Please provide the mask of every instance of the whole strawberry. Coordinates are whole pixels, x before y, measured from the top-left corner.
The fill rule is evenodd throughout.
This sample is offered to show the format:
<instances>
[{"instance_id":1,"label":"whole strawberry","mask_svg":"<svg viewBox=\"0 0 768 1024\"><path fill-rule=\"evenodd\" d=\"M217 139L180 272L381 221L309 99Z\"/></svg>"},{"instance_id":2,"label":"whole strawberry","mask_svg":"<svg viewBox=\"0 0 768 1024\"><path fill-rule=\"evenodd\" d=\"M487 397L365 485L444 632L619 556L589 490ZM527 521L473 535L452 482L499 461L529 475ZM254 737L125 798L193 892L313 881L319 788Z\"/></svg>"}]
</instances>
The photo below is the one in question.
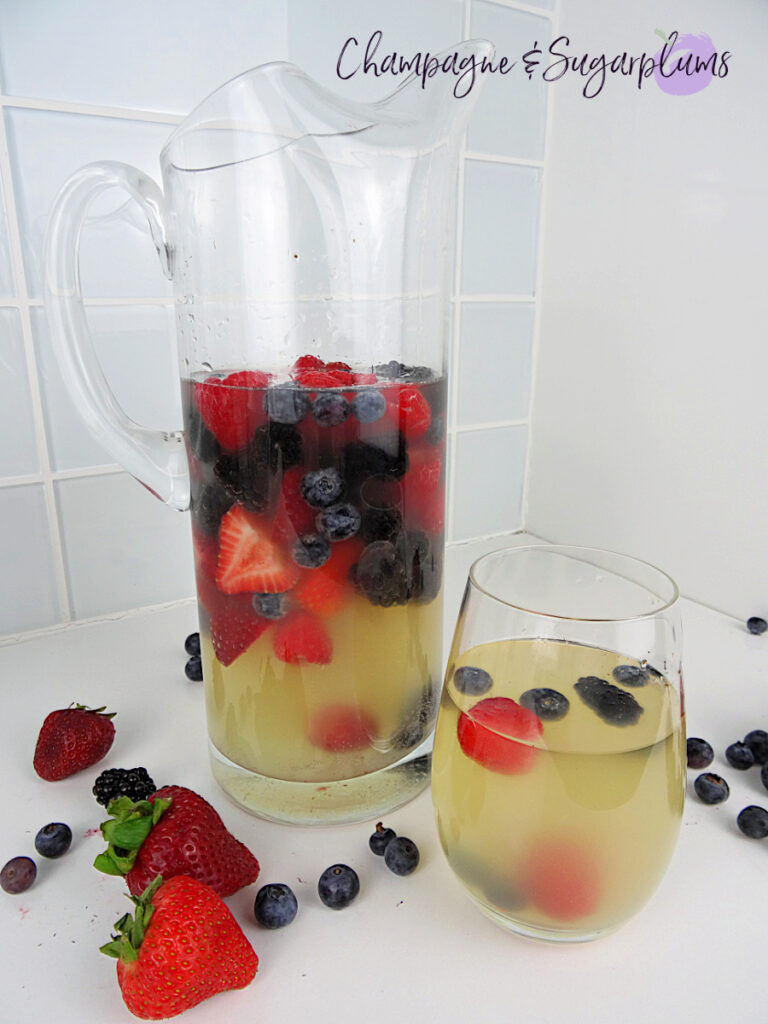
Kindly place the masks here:
<instances>
[{"instance_id":1,"label":"whole strawberry","mask_svg":"<svg viewBox=\"0 0 768 1024\"><path fill-rule=\"evenodd\" d=\"M117 959L117 978L126 1007L140 1019L155 1020L172 1017L223 991L246 987L253 979L258 969L258 957L226 905L208 886L187 876L181 875L166 881L156 878L139 897L131 897L136 907L133 917L127 913L114 925L118 933L100 951Z\"/></svg>"},{"instance_id":2,"label":"whole strawberry","mask_svg":"<svg viewBox=\"0 0 768 1024\"><path fill-rule=\"evenodd\" d=\"M48 781L61 780L97 763L107 754L114 740L115 728L112 720L114 713L105 713L105 708L90 709L83 705L78 704L73 707L53 711L45 718L37 740L33 761L34 768L38 775Z\"/></svg>"},{"instance_id":3,"label":"whole strawberry","mask_svg":"<svg viewBox=\"0 0 768 1024\"><path fill-rule=\"evenodd\" d=\"M223 898L258 879L259 863L246 846L230 833L213 807L203 798L185 787L167 786L158 790L147 800L135 802L127 797L120 797L109 804L108 811L113 817L101 825L102 834L109 844L107 850L96 858L94 866L108 874L125 875L129 891L135 896L140 894L158 874L169 880L177 875L188 875L208 885Z\"/></svg>"}]
</instances>

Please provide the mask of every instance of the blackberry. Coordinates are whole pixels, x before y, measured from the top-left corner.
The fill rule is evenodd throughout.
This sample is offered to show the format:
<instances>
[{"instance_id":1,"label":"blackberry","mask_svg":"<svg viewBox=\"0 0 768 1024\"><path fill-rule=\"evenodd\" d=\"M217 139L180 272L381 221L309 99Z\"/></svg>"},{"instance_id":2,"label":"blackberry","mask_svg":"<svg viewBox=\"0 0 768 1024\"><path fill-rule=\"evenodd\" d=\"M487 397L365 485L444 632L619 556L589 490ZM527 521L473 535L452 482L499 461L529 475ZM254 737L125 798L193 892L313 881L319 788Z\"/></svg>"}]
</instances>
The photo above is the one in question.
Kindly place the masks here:
<instances>
[{"instance_id":1,"label":"blackberry","mask_svg":"<svg viewBox=\"0 0 768 1024\"><path fill-rule=\"evenodd\" d=\"M214 466L214 474L231 499L240 503L250 510L258 512L265 510L269 500L269 474L267 465L261 458L255 458L251 446L246 451L237 455L221 453Z\"/></svg>"},{"instance_id":2,"label":"blackberry","mask_svg":"<svg viewBox=\"0 0 768 1024\"><path fill-rule=\"evenodd\" d=\"M558 691L548 688L543 687L526 690L519 698L519 705L533 712L541 721L556 721L562 719L569 711L570 703L567 697Z\"/></svg>"},{"instance_id":3,"label":"blackberry","mask_svg":"<svg viewBox=\"0 0 768 1024\"><path fill-rule=\"evenodd\" d=\"M233 504L233 497L221 488L206 483L197 495L192 497L190 507L192 516L200 530L207 534L215 533L218 529L222 518Z\"/></svg>"},{"instance_id":4,"label":"blackberry","mask_svg":"<svg viewBox=\"0 0 768 1024\"><path fill-rule=\"evenodd\" d=\"M706 741L697 737L689 737L687 740L687 767L699 770L708 767L712 762L714 758L714 752L712 746Z\"/></svg>"},{"instance_id":5,"label":"blackberry","mask_svg":"<svg viewBox=\"0 0 768 1024\"><path fill-rule=\"evenodd\" d=\"M647 668L636 666L629 664L615 666L612 671L612 675L616 682L627 686L638 687L646 685L649 679L649 674Z\"/></svg>"},{"instance_id":6,"label":"blackberry","mask_svg":"<svg viewBox=\"0 0 768 1024\"><path fill-rule=\"evenodd\" d=\"M453 684L460 693L471 696L479 696L490 690L493 685L493 680L490 674L484 669L473 666L462 666L455 670L453 677Z\"/></svg>"},{"instance_id":7,"label":"blackberry","mask_svg":"<svg viewBox=\"0 0 768 1024\"><path fill-rule=\"evenodd\" d=\"M580 677L573 686L582 701L606 723L619 726L635 725L644 710L631 694L596 676Z\"/></svg>"},{"instance_id":8,"label":"blackberry","mask_svg":"<svg viewBox=\"0 0 768 1024\"><path fill-rule=\"evenodd\" d=\"M124 795L135 801L146 799L158 789L145 768L139 767L132 769L107 769L100 774L95 781L92 791L98 803L107 807L112 800Z\"/></svg>"},{"instance_id":9,"label":"blackberry","mask_svg":"<svg viewBox=\"0 0 768 1024\"><path fill-rule=\"evenodd\" d=\"M293 425L276 422L268 424L264 424L256 429L250 447L250 454L255 462L268 466L272 473L284 472L302 462L303 458L303 447L301 435Z\"/></svg>"},{"instance_id":10,"label":"blackberry","mask_svg":"<svg viewBox=\"0 0 768 1024\"><path fill-rule=\"evenodd\" d=\"M186 436L190 451L197 460L203 463L212 464L221 453L221 446L213 434L205 425L198 411L194 407L190 410L186 430Z\"/></svg>"},{"instance_id":11,"label":"blackberry","mask_svg":"<svg viewBox=\"0 0 768 1024\"><path fill-rule=\"evenodd\" d=\"M316 518L316 527L319 533L327 540L331 542L341 542L355 535L359 530L361 522L360 514L355 506L348 503L336 503L319 511Z\"/></svg>"},{"instance_id":12,"label":"blackberry","mask_svg":"<svg viewBox=\"0 0 768 1024\"><path fill-rule=\"evenodd\" d=\"M402 836L397 836L386 845L384 856L386 866L394 873L400 876L405 876L411 874L419 864L420 856L418 848L412 840Z\"/></svg>"},{"instance_id":13,"label":"blackberry","mask_svg":"<svg viewBox=\"0 0 768 1024\"><path fill-rule=\"evenodd\" d=\"M394 541L402 528L402 517L400 512L393 508L369 508L363 510L360 531L360 535L365 543L371 543L375 541L385 540Z\"/></svg>"},{"instance_id":14,"label":"blackberry","mask_svg":"<svg viewBox=\"0 0 768 1024\"><path fill-rule=\"evenodd\" d=\"M354 581L371 604L384 607L405 604L408 597L408 584L405 565L395 546L390 541L377 541L367 546L360 557L355 570Z\"/></svg>"},{"instance_id":15,"label":"blackberry","mask_svg":"<svg viewBox=\"0 0 768 1024\"><path fill-rule=\"evenodd\" d=\"M407 444L403 435L398 433L397 450L393 452L389 444L386 449L379 445L361 441L353 441L344 447L342 455L342 468L344 477L351 486L357 486L371 476L388 476L398 479L404 476L408 468Z\"/></svg>"},{"instance_id":16,"label":"blackberry","mask_svg":"<svg viewBox=\"0 0 768 1024\"><path fill-rule=\"evenodd\" d=\"M332 909L342 909L348 906L358 894L360 889L359 877L352 867L342 864L335 864L325 870L318 881L318 894L322 903Z\"/></svg>"}]
</instances>

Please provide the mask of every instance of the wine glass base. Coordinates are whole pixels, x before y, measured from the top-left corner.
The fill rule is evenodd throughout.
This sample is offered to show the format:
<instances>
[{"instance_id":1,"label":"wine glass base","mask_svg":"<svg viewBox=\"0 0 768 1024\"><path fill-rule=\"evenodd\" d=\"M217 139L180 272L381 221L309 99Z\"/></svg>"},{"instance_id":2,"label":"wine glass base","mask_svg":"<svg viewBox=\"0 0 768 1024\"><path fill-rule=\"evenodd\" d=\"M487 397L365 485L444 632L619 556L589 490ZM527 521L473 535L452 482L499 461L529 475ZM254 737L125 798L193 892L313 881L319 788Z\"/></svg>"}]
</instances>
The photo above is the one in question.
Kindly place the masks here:
<instances>
[{"instance_id":1,"label":"wine glass base","mask_svg":"<svg viewBox=\"0 0 768 1024\"><path fill-rule=\"evenodd\" d=\"M533 925L508 916L474 898L470 894L470 899L486 917L505 930L528 939L555 944L569 944L593 941L616 930L620 925L610 925L603 928L586 930L557 928L551 928L541 925Z\"/></svg>"}]
</instances>

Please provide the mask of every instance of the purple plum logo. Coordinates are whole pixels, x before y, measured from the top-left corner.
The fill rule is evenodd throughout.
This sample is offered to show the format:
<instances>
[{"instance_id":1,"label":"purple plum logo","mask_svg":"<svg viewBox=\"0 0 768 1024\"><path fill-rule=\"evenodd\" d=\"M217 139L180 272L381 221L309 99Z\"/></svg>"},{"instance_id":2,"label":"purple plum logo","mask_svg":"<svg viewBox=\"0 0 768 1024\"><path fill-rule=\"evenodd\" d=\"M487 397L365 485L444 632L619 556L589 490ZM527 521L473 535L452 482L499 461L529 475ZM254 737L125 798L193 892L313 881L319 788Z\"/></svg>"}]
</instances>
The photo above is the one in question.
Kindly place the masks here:
<instances>
[{"instance_id":1,"label":"purple plum logo","mask_svg":"<svg viewBox=\"0 0 768 1024\"><path fill-rule=\"evenodd\" d=\"M654 56L655 65L654 77L659 87L666 93L673 95L690 95L700 91L709 85L715 75L720 75L718 68L718 53L710 37L704 33L697 35L690 34L680 35L675 31L668 37L658 28L655 33L663 39L665 45Z\"/></svg>"}]
</instances>

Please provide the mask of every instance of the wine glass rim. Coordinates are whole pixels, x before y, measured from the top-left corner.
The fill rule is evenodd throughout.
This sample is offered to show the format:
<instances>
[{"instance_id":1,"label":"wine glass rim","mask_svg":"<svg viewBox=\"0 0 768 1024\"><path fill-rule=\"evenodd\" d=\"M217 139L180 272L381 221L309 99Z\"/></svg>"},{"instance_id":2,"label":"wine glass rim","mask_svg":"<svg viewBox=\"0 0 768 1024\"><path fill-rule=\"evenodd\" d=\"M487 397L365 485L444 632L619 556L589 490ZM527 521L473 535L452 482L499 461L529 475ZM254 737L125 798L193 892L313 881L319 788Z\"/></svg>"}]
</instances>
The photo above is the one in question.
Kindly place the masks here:
<instances>
[{"instance_id":1,"label":"wine glass rim","mask_svg":"<svg viewBox=\"0 0 768 1024\"><path fill-rule=\"evenodd\" d=\"M555 544L543 542L496 549L481 556L472 563L469 570L469 580L474 588L497 603L533 616L564 621L606 623L623 623L654 618L666 611L676 604L680 596L679 589L674 579L666 572L647 560L610 549L579 545ZM632 564L645 566L662 578L671 586L671 596L662 605L638 614L619 616L583 616L565 615L532 608L505 599L494 593L478 581L476 571L484 563L503 556L526 551L537 551L554 553L611 556Z\"/></svg>"}]
</instances>

